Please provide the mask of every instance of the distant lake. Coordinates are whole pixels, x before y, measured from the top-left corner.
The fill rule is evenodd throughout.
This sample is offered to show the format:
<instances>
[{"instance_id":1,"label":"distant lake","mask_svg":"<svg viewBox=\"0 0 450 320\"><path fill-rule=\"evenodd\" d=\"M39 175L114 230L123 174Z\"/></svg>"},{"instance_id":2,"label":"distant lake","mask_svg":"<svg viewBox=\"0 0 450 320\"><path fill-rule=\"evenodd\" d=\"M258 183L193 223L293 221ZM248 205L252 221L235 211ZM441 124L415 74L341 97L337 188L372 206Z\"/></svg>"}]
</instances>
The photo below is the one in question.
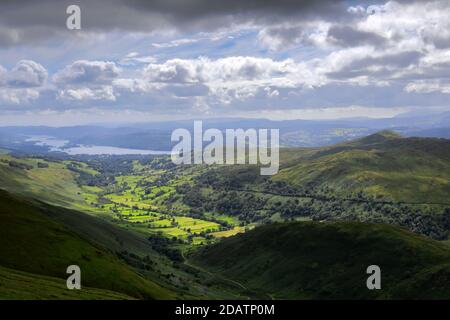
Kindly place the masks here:
<instances>
[{"instance_id":1,"label":"distant lake","mask_svg":"<svg viewBox=\"0 0 450 320\"><path fill-rule=\"evenodd\" d=\"M70 155L167 155L171 153L170 151L157 151L153 150L133 149L116 147L106 146L84 145L79 145L75 147L64 148L70 141L55 138L50 136L31 136L25 140L31 142L32 142L36 145L41 146L45 146L49 147L50 151L57 151L66 153Z\"/></svg>"},{"instance_id":2,"label":"distant lake","mask_svg":"<svg viewBox=\"0 0 450 320\"><path fill-rule=\"evenodd\" d=\"M34 143L34 145L41 146L45 146L49 147L50 151L61 151L61 147L62 148L69 142L68 140L58 139L50 136L40 135L32 135L34 136L29 136L25 141Z\"/></svg>"},{"instance_id":3,"label":"distant lake","mask_svg":"<svg viewBox=\"0 0 450 320\"><path fill-rule=\"evenodd\" d=\"M131 155L161 155L170 154L170 151L162 151L148 150L132 149L115 147L105 146L92 146L78 145L80 146L63 149L61 150L71 155Z\"/></svg>"}]
</instances>

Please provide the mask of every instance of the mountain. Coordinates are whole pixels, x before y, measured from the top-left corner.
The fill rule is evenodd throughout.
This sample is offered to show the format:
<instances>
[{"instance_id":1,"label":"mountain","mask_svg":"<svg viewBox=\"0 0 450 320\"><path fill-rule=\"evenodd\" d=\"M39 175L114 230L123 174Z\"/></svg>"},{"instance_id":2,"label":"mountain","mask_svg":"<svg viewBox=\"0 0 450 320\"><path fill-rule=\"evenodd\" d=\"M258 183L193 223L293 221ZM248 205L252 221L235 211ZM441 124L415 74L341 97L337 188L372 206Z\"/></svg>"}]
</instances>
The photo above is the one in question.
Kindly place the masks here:
<instances>
[{"instance_id":1,"label":"mountain","mask_svg":"<svg viewBox=\"0 0 450 320\"><path fill-rule=\"evenodd\" d=\"M450 140L437 138L404 137L393 131L380 131L380 132L355 140L326 147L314 148L281 148L280 153L280 171L272 176L261 176L259 168L247 165L221 166L203 173L195 179L195 183L184 196L184 202L195 206L195 210L207 212L217 212L221 214L231 214L246 224L296 219L364 221L399 225L421 234L440 240L449 239L450 232Z\"/></svg>"},{"instance_id":2,"label":"mountain","mask_svg":"<svg viewBox=\"0 0 450 320\"><path fill-rule=\"evenodd\" d=\"M327 120L290 120L278 121L263 119L226 118L220 119L202 119L204 129L215 128L220 130L241 128L246 129L252 128L257 129L280 129L280 144L287 147L314 147L327 146L365 136L384 129L394 130L405 136L427 136L448 138L450 130L449 125L450 113L436 112L430 112L425 116L420 113L409 113L390 118L373 119L369 118L358 118ZM67 142L67 146L86 145L107 146L134 149L145 149L167 151L172 148L171 133L178 128L184 128L193 131L193 120L146 123L106 125L86 125L63 127L34 126L22 126L0 127L0 146L21 152L46 154L50 149L46 146L29 140L30 136L45 136Z\"/></svg>"},{"instance_id":3,"label":"mountain","mask_svg":"<svg viewBox=\"0 0 450 320\"><path fill-rule=\"evenodd\" d=\"M86 236L71 230L61 223L49 217L48 212L52 211L55 216L60 209L44 204L40 205L10 194L4 191L0 191L0 232L2 239L0 243L0 267L28 273L24 277L30 274L62 279L66 278L66 268L70 265L79 265L82 273L82 285L89 287L118 292L117 297L125 296L137 298L156 299L166 299L176 297L173 293L157 284L139 275L126 264L118 259L112 252ZM12 286L20 285L20 281L11 281ZM14 287L6 289L13 291L21 289ZM2 277L6 271L2 268Z\"/></svg>"},{"instance_id":4,"label":"mountain","mask_svg":"<svg viewBox=\"0 0 450 320\"><path fill-rule=\"evenodd\" d=\"M382 131L357 140L306 152L302 150L286 150L286 158L281 155L282 163L282 170L272 179L280 181L285 181L293 185L308 188L331 188L343 194L353 194L361 191L374 197L391 199L402 202L423 203L441 203L450 205L449 197L450 193L450 140L434 138L402 137L398 133L390 131Z\"/></svg>"},{"instance_id":5,"label":"mountain","mask_svg":"<svg viewBox=\"0 0 450 320\"><path fill-rule=\"evenodd\" d=\"M272 298L285 299L318 298L323 299L409 299L447 299L450 294L450 247L446 244L417 235L398 227L383 225L352 222L324 223L316 222L296 222L294 223L277 223L258 227L243 234L228 238L217 244L199 251L191 256L191 262L233 280L250 290L264 293ZM368 290L366 286L367 275L366 270L369 265L378 265L381 269L381 290Z\"/></svg>"}]
</instances>

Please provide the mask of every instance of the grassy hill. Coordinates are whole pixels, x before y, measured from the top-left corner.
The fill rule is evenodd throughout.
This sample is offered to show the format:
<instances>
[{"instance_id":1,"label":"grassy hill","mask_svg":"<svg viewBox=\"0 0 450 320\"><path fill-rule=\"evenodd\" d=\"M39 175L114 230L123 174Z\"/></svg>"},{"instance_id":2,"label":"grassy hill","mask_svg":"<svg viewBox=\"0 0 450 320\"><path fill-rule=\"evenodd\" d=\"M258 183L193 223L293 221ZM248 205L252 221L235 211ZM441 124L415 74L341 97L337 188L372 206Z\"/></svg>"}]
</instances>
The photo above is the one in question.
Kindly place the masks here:
<instances>
[{"instance_id":1,"label":"grassy hill","mask_svg":"<svg viewBox=\"0 0 450 320\"><path fill-rule=\"evenodd\" d=\"M282 170L272 179L276 181L285 181L292 185L318 189L327 187L343 194L353 194L361 191L374 197L392 199L396 201L419 203L441 203L450 204L450 140L433 138L405 138L393 132L383 131L355 141L317 149L297 149L286 150L281 154Z\"/></svg>"},{"instance_id":2,"label":"grassy hill","mask_svg":"<svg viewBox=\"0 0 450 320\"><path fill-rule=\"evenodd\" d=\"M244 234L228 238L213 246L199 251L190 258L193 263L238 282L250 290L262 292L272 297L281 299L316 298L334 299L339 298L364 299L375 298L388 299L413 298L417 299L446 298L450 297L450 248L447 244L432 240L397 227L385 225L350 222L327 223L311 222L297 222L261 226ZM381 269L381 290L368 290L366 286L367 275L366 268L370 265L379 265Z\"/></svg>"},{"instance_id":3,"label":"grassy hill","mask_svg":"<svg viewBox=\"0 0 450 320\"><path fill-rule=\"evenodd\" d=\"M107 290L86 287L82 287L82 290L68 290L66 286L66 281L62 279L23 272L2 267L0 267L0 299L19 300L28 300L59 299L70 300L74 299L79 300L109 300L124 299L128 300L133 298L124 294Z\"/></svg>"},{"instance_id":4,"label":"grassy hill","mask_svg":"<svg viewBox=\"0 0 450 320\"><path fill-rule=\"evenodd\" d=\"M332 221L341 220L383 223L403 226L413 231L440 240L448 239L450 235L450 140L431 138L405 138L393 132L384 131L353 141L322 148L289 148L280 150L281 167L278 173L270 177L260 176L258 167L245 165L235 166L220 166L206 172L196 179L196 184L184 193L184 202L194 206L197 211L210 211L233 215L246 224L307 218Z\"/></svg>"},{"instance_id":5,"label":"grassy hill","mask_svg":"<svg viewBox=\"0 0 450 320\"><path fill-rule=\"evenodd\" d=\"M82 285L119 292L123 294L137 298L151 298L167 299L176 297L172 292L142 277L102 246L90 240L85 236L70 230L64 225L50 218L44 208L0 190L0 232L1 236L0 249L0 266L35 274L66 279L66 267L73 264L80 265L82 273ZM20 281L15 284L20 285Z\"/></svg>"},{"instance_id":6,"label":"grassy hill","mask_svg":"<svg viewBox=\"0 0 450 320\"><path fill-rule=\"evenodd\" d=\"M92 210L86 203L82 196L82 191L76 182L76 174L72 171L68 170L66 164L61 161L48 161L43 159L33 158L19 158L4 154L0 154L0 174L1 188L15 194L19 194L28 197L37 198L48 203L85 211Z\"/></svg>"}]
</instances>

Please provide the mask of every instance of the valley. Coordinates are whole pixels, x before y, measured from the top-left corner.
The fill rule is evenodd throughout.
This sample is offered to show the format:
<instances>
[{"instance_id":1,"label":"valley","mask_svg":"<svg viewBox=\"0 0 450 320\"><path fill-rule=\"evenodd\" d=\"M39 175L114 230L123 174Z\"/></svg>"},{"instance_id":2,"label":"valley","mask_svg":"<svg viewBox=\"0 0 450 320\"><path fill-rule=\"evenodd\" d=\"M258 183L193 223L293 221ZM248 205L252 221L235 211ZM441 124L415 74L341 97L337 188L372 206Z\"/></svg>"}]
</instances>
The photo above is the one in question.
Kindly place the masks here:
<instances>
[{"instance_id":1,"label":"valley","mask_svg":"<svg viewBox=\"0 0 450 320\"><path fill-rule=\"evenodd\" d=\"M0 156L0 177L2 192L2 228L11 217L14 224L27 220L28 213L37 211L46 218L45 224L57 224L63 234L73 234L106 251L96 268L102 274L113 259L124 267L117 279L142 277L143 287L131 284L113 285L117 298L196 299L258 298L265 299L329 298L334 297L375 298L362 290L354 291L340 282L350 278L359 279L352 265L362 265L367 262L348 260L353 241L357 241L363 250L375 250L375 258L382 261L402 259L397 251L381 252L382 244L371 249L372 241L393 241L394 248L404 242L423 249L423 263L417 264L414 257L395 266L422 277L446 277L448 273L448 242L450 231L450 167L449 140L426 138L405 138L390 132L381 132L361 139L323 148L285 148L280 151L281 166L278 174L270 177L260 175L258 166L251 165L174 165L166 155L72 155L53 153L36 155L4 151ZM52 259L47 250L56 250L37 234L19 250L41 252L43 270L21 259L14 260L13 243L22 233L33 234L28 230L14 228L15 233L4 233L9 241L2 244L2 260L0 266L44 276L62 277L63 266L81 258L87 261L85 268L91 268L92 257L81 253L78 257L60 256L61 262ZM305 240L305 249L319 234L327 235L315 253L288 251L294 261L279 256L284 249ZM391 280L400 284L380 298L407 297L417 284L407 284L398 270ZM341 235L341 230L333 237L334 228L344 229L350 238L338 250L341 255L328 257L327 253ZM281 251L256 248L265 241L258 240L264 230L275 234L263 238L272 240ZM297 287L285 286L283 280L261 274L260 268L271 270L271 264L275 269L269 275L284 274L287 282ZM86 285L103 290L111 290L111 285L105 285L93 275ZM328 270L336 267L342 270L342 280L327 278ZM425 292L423 297L439 298L448 293L445 285L439 293ZM19 207L25 205L22 216L12 212L12 204ZM304 273L299 283L289 278L298 272ZM361 229L371 240L360 244ZM314 283L304 282L310 272L314 272ZM442 268L431 269L432 261L442 262ZM291 229L299 234L292 238L287 237ZM289 228L284 231L276 232L279 228ZM436 246L436 251L426 253ZM303 267L305 263L315 267Z\"/></svg>"}]
</instances>

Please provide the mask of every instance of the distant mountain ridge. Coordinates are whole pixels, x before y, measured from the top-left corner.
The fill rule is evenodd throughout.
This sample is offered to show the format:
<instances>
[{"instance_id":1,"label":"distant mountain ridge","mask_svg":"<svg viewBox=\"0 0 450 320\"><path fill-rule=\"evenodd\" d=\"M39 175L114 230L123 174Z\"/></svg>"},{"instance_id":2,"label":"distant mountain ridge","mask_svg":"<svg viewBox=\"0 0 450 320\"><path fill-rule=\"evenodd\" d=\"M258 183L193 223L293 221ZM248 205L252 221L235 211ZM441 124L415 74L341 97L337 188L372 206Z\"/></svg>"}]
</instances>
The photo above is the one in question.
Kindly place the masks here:
<instances>
[{"instance_id":1,"label":"distant mountain ridge","mask_svg":"<svg viewBox=\"0 0 450 320\"><path fill-rule=\"evenodd\" d=\"M280 129L280 144L289 147L317 147L331 145L369 135L384 129L394 130L405 136L413 136L450 138L450 128L446 119L450 119L450 114L445 113L437 115L421 116L413 114L400 115L394 118L378 119L363 118L328 120L292 120L276 121L264 119L243 119L235 118L213 119L203 119L204 128L216 128L220 130L241 128L245 129L254 128ZM0 147L5 147L14 150L45 153L48 149L44 147L38 147L34 143L26 141L28 136L37 135L49 136L68 141L68 146L83 145L92 145L165 151L172 150L171 132L179 127L193 130L193 120L113 125L88 125L61 127L33 126L22 127L20 126L0 127Z\"/></svg>"}]
</instances>

